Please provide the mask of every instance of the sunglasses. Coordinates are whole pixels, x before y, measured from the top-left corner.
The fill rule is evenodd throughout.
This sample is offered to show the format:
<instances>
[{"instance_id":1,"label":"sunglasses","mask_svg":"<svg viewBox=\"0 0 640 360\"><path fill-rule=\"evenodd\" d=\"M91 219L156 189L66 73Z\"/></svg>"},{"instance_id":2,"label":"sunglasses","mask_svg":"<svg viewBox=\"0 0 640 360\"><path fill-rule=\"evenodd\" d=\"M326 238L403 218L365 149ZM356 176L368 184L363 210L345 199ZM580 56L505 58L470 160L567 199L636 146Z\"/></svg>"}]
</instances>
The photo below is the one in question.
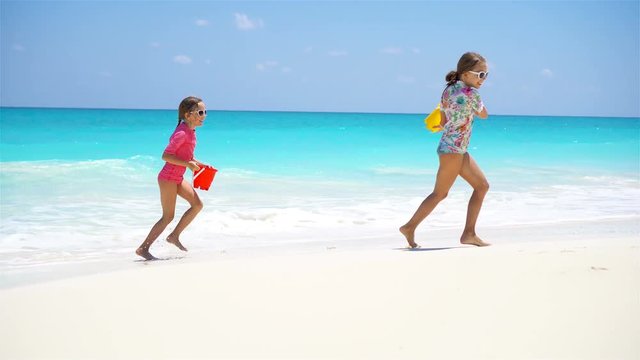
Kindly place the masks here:
<instances>
[{"instance_id":1,"label":"sunglasses","mask_svg":"<svg viewBox=\"0 0 640 360\"><path fill-rule=\"evenodd\" d=\"M196 113L200 116L206 116L207 114L207 110L200 110L196 111L192 111L189 113Z\"/></svg>"},{"instance_id":2,"label":"sunglasses","mask_svg":"<svg viewBox=\"0 0 640 360\"><path fill-rule=\"evenodd\" d=\"M472 71L468 71L468 72L473 74L477 76L480 79L485 79L487 78L489 73L487 72L482 71L480 72Z\"/></svg>"}]
</instances>

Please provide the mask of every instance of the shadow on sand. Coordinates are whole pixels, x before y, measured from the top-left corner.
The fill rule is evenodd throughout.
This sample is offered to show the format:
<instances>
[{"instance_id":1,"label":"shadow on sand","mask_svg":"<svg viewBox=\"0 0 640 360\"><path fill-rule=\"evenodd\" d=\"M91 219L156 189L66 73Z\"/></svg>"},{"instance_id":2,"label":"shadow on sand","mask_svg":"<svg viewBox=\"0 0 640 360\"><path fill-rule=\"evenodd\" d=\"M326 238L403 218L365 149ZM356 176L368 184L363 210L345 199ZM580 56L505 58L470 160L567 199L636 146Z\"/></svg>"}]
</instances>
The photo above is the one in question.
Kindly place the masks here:
<instances>
[{"instance_id":1,"label":"shadow on sand","mask_svg":"<svg viewBox=\"0 0 640 360\"><path fill-rule=\"evenodd\" d=\"M414 252L432 251L436 251L453 249L462 248L458 246L454 246L456 247L435 247L427 248L423 247L413 248L406 247L402 248L394 248L393 250L401 251Z\"/></svg>"},{"instance_id":2,"label":"shadow on sand","mask_svg":"<svg viewBox=\"0 0 640 360\"><path fill-rule=\"evenodd\" d=\"M139 263L147 263L159 261L178 260L183 259L186 257L184 256L170 256L168 257L159 257L152 259L147 260L145 259L138 259L134 260L134 262Z\"/></svg>"}]
</instances>

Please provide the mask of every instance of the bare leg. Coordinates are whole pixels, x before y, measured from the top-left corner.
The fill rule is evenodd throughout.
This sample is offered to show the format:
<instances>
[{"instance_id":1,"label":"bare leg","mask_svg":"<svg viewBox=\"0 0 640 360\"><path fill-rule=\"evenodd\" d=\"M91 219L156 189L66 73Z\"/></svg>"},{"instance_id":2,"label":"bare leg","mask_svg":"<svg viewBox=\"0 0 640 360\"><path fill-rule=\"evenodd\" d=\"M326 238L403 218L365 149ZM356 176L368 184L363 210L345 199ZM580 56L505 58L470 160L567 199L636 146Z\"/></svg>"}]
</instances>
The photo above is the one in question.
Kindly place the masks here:
<instances>
[{"instance_id":1,"label":"bare leg","mask_svg":"<svg viewBox=\"0 0 640 360\"><path fill-rule=\"evenodd\" d=\"M165 229L169 225L173 219L175 211L176 199L178 192L178 184L171 182L162 180L158 180L160 191L161 202L163 213L161 218L152 228L146 238L136 251L136 254L148 260L155 260L156 258L149 252L149 248L157 238Z\"/></svg>"},{"instance_id":2,"label":"bare leg","mask_svg":"<svg viewBox=\"0 0 640 360\"><path fill-rule=\"evenodd\" d=\"M462 166L463 158L463 154L441 154L439 157L440 165L437 173L435 186L433 192L423 201L409 221L405 225L401 226L399 230L405 237L410 247L414 248L418 246L414 239L414 234L417 227L447 195L456 178L460 172Z\"/></svg>"},{"instance_id":3,"label":"bare leg","mask_svg":"<svg viewBox=\"0 0 640 360\"><path fill-rule=\"evenodd\" d=\"M191 206L183 215L173 231L167 238L167 242L168 242L176 246L183 251L188 251L180 242L179 237L182 232L192 221L203 208L203 204L193 187L185 180L183 180L182 184L179 185L177 194L189 202Z\"/></svg>"},{"instance_id":4,"label":"bare leg","mask_svg":"<svg viewBox=\"0 0 640 360\"><path fill-rule=\"evenodd\" d=\"M465 228L460 239L460 243L478 246L486 246L490 245L477 236L475 230L476 222L482 206L484 198L489 189L489 184L485 176L473 158L468 153L465 154L460 174L474 189L473 193L469 201Z\"/></svg>"}]
</instances>

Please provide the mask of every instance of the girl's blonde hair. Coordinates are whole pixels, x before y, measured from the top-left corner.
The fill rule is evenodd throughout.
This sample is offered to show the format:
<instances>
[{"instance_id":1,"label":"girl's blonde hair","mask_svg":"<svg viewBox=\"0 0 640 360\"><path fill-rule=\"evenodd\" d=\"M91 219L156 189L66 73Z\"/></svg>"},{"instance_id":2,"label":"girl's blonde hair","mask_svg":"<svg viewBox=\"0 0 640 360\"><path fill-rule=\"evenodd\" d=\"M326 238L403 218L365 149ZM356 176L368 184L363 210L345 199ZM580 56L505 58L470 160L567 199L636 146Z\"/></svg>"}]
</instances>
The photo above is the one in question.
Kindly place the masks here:
<instances>
[{"instance_id":1,"label":"girl's blonde hair","mask_svg":"<svg viewBox=\"0 0 640 360\"><path fill-rule=\"evenodd\" d=\"M187 113L194 110L194 108L197 108L198 104L199 103L203 100L199 98L194 96L189 96L185 98L181 101L181 102L178 109L178 125L179 125L181 121L185 120L185 117Z\"/></svg>"},{"instance_id":2,"label":"girl's blonde hair","mask_svg":"<svg viewBox=\"0 0 640 360\"><path fill-rule=\"evenodd\" d=\"M486 61L484 57L477 53L473 52L467 52L461 56L458 62L456 71L451 71L447 74L445 78L447 85L451 85L460 80L460 76L465 72L471 70L479 63L485 63Z\"/></svg>"}]
</instances>

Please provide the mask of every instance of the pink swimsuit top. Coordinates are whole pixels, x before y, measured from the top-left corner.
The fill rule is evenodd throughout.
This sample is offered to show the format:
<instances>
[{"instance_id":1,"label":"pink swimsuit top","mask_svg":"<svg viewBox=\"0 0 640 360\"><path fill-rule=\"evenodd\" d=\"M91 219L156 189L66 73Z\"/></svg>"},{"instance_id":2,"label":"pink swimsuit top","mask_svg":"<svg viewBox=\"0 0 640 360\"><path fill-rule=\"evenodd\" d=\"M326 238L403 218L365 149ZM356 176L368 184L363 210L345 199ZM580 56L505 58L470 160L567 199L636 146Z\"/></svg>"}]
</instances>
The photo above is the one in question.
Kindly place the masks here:
<instances>
[{"instance_id":1,"label":"pink swimsuit top","mask_svg":"<svg viewBox=\"0 0 640 360\"><path fill-rule=\"evenodd\" d=\"M165 148L164 153L174 155L180 159L185 161L189 161L193 160L194 151L196 144L196 140L195 131L191 129L182 121L177 127L171 136L168 146ZM180 183L183 181L183 176L186 170L186 167L172 164L167 161L157 177L160 179Z\"/></svg>"}]
</instances>

